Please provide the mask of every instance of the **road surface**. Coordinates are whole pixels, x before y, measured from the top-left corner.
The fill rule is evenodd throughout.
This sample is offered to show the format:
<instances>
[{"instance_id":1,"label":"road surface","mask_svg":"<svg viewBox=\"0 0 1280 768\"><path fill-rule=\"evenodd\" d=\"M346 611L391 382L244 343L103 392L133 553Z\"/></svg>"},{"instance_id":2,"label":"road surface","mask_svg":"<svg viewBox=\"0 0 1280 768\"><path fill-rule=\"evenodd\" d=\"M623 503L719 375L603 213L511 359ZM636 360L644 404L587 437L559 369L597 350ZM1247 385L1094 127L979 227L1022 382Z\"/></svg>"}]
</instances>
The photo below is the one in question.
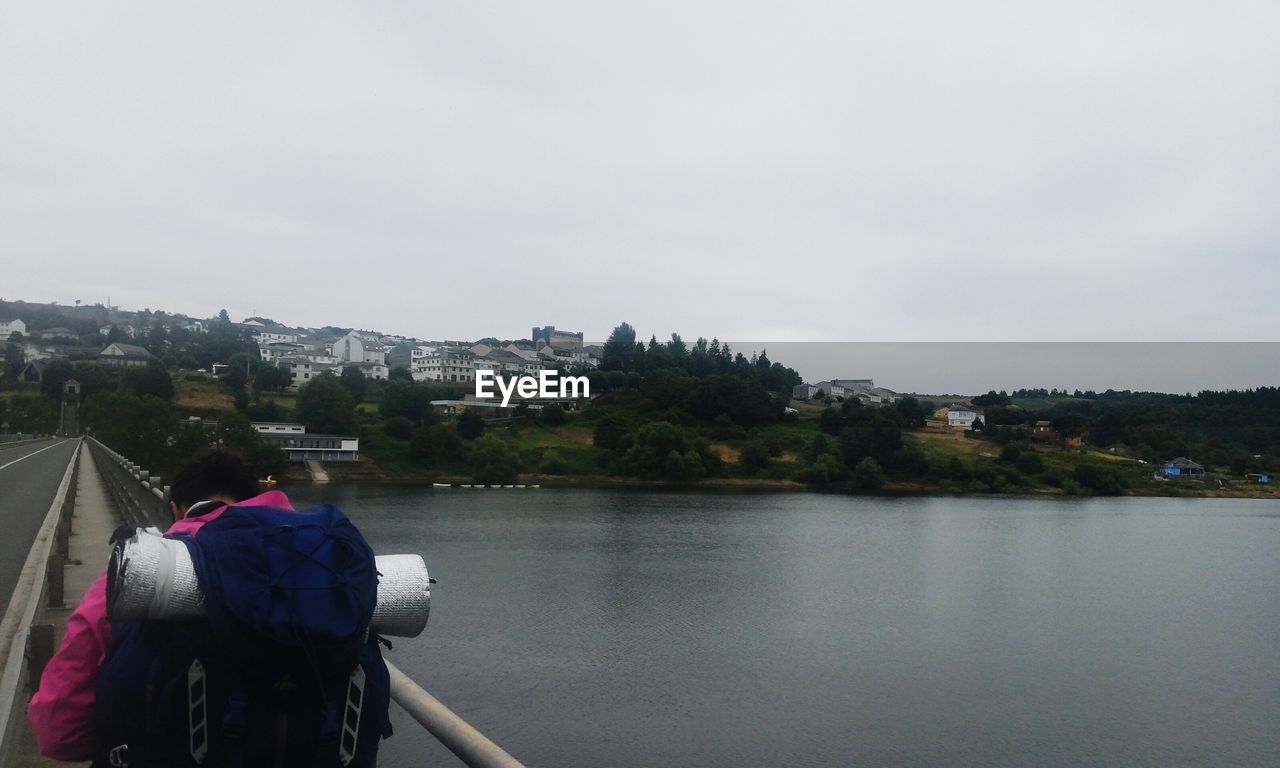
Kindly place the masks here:
<instances>
[{"instance_id":1,"label":"road surface","mask_svg":"<svg viewBox=\"0 0 1280 768\"><path fill-rule=\"evenodd\" d=\"M21 571L32 544L50 508L75 447L75 440L55 440L4 449L0 444L0 615L7 608L16 578Z\"/></svg>"}]
</instances>

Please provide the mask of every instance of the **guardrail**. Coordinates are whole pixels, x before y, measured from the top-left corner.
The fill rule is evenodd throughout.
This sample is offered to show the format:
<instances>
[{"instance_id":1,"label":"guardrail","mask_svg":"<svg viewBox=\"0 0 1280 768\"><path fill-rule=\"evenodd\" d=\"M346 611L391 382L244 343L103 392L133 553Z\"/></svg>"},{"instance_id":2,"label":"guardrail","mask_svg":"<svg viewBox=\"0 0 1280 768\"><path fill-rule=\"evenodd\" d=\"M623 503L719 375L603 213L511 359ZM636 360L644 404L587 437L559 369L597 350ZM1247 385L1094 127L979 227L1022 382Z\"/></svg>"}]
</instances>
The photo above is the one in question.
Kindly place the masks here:
<instances>
[{"instance_id":1,"label":"guardrail","mask_svg":"<svg viewBox=\"0 0 1280 768\"><path fill-rule=\"evenodd\" d=\"M93 453L95 463L108 494L126 524L135 527L146 527L155 526L165 530L174 520L167 506L169 486L163 485L160 476L152 474L92 437L87 437L86 441Z\"/></svg>"},{"instance_id":2,"label":"guardrail","mask_svg":"<svg viewBox=\"0 0 1280 768\"><path fill-rule=\"evenodd\" d=\"M9 604L0 622L0 657L5 661L0 673L0 765L10 765L16 746L18 730L15 726L24 709L20 704L28 688L34 689L47 662L53 655L53 625L35 624L34 620L43 598L49 607L62 607L64 603L63 586L64 567L68 552L82 444L78 442L44 522L38 532L15 585Z\"/></svg>"},{"instance_id":3,"label":"guardrail","mask_svg":"<svg viewBox=\"0 0 1280 768\"><path fill-rule=\"evenodd\" d=\"M391 697L426 730L471 768L524 768L522 764L426 691L388 661L387 665L391 675ZM173 520L167 505L169 487L161 485L161 478L153 475L90 436L86 441L93 452L94 460L108 493L128 525L166 528Z\"/></svg>"}]
</instances>

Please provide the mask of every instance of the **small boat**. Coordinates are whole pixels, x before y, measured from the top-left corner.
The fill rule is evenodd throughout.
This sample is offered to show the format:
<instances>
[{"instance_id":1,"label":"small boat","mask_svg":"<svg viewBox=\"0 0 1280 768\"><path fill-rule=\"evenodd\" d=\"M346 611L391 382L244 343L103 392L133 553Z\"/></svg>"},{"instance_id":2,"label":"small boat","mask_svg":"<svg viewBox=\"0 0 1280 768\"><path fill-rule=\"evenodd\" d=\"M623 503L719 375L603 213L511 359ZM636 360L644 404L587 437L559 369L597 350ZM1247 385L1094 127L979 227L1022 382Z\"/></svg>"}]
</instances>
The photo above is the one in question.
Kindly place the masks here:
<instances>
[{"instance_id":1,"label":"small boat","mask_svg":"<svg viewBox=\"0 0 1280 768\"><path fill-rule=\"evenodd\" d=\"M451 484L443 483L433 482L432 486L436 488L448 488L452 487Z\"/></svg>"}]
</instances>

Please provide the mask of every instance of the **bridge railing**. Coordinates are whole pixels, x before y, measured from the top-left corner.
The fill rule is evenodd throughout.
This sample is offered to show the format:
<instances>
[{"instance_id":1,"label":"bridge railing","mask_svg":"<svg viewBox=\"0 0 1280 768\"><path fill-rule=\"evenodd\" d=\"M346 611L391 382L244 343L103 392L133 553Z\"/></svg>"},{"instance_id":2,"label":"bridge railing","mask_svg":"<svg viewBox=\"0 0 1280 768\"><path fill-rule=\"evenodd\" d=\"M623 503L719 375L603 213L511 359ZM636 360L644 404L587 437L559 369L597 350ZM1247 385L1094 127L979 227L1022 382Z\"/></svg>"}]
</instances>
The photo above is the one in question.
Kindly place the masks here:
<instances>
[{"instance_id":1,"label":"bridge railing","mask_svg":"<svg viewBox=\"0 0 1280 768\"><path fill-rule=\"evenodd\" d=\"M430 734L472 768L524 768L521 763L430 694L388 661L391 678L391 694L393 699ZM90 436L86 440L93 454L94 460L108 493L128 525L167 528L173 519L168 506L169 486L161 485L161 478L153 475Z\"/></svg>"},{"instance_id":2,"label":"bridge railing","mask_svg":"<svg viewBox=\"0 0 1280 768\"><path fill-rule=\"evenodd\" d=\"M18 745L19 719L23 713L27 690L37 688L44 666L53 654L54 633L52 624L36 624L35 620L42 601L50 608L61 608L64 603L63 586L64 566L68 554L73 512L78 479L81 444L77 444L51 505L37 534L13 589L8 606L0 620L0 711L0 766L11 765Z\"/></svg>"},{"instance_id":3,"label":"bridge railing","mask_svg":"<svg viewBox=\"0 0 1280 768\"><path fill-rule=\"evenodd\" d=\"M167 505L169 487L162 484L162 479L123 456L92 437L87 437L86 441L92 451L95 464L109 496L126 524L135 527L147 527L154 526L165 529L174 521Z\"/></svg>"}]
</instances>

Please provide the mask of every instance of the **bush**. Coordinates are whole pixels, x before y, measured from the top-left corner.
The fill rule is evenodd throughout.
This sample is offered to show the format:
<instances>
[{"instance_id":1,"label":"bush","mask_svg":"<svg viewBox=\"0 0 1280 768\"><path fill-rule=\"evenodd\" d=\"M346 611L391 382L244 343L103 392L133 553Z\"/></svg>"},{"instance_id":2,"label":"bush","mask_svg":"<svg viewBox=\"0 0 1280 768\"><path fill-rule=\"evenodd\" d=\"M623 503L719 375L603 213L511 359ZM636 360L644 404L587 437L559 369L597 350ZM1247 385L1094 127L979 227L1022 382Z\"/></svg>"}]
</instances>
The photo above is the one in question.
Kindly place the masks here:
<instances>
[{"instance_id":1,"label":"bush","mask_svg":"<svg viewBox=\"0 0 1280 768\"><path fill-rule=\"evenodd\" d=\"M853 478L854 486L861 490L876 491L883 487L885 480L885 475L880 465L875 459L868 456L860 461L854 469Z\"/></svg>"},{"instance_id":2,"label":"bush","mask_svg":"<svg viewBox=\"0 0 1280 768\"><path fill-rule=\"evenodd\" d=\"M768 467L770 463L770 453L767 447L762 441L757 440L748 443L740 453L739 463L746 474L754 474Z\"/></svg>"},{"instance_id":3,"label":"bush","mask_svg":"<svg viewBox=\"0 0 1280 768\"><path fill-rule=\"evenodd\" d=\"M1016 461L1015 465L1019 471L1026 475L1034 475L1040 473L1043 469L1044 465L1041 457L1037 452L1028 451L1020 455Z\"/></svg>"},{"instance_id":4,"label":"bush","mask_svg":"<svg viewBox=\"0 0 1280 768\"><path fill-rule=\"evenodd\" d=\"M560 475L568 473L568 467L566 463L555 449L550 449L543 453L540 465L540 471L546 474L555 475Z\"/></svg>"},{"instance_id":5,"label":"bush","mask_svg":"<svg viewBox=\"0 0 1280 768\"><path fill-rule=\"evenodd\" d=\"M1119 495L1128 485L1126 481L1114 467L1107 466L1097 462L1083 462L1075 468L1074 479L1080 485L1099 495Z\"/></svg>"},{"instance_id":6,"label":"bush","mask_svg":"<svg viewBox=\"0 0 1280 768\"><path fill-rule=\"evenodd\" d=\"M474 482L489 485L511 483L519 472L518 458L514 449L508 442L494 435L485 435L474 440L468 459L471 468Z\"/></svg>"},{"instance_id":7,"label":"bush","mask_svg":"<svg viewBox=\"0 0 1280 768\"><path fill-rule=\"evenodd\" d=\"M562 406L556 403L552 403L545 406L542 410L540 419L543 425L550 427L562 426L566 420L565 412Z\"/></svg>"},{"instance_id":8,"label":"bush","mask_svg":"<svg viewBox=\"0 0 1280 768\"><path fill-rule=\"evenodd\" d=\"M422 466L434 466L460 457L463 452L463 443L457 432L451 425L438 424L430 427L420 428L414 433L410 441L410 459Z\"/></svg>"},{"instance_id":9,"label":"bush","mask_svg":"<svg viewBox=\"0 0 1280 768\"><path fill-rule=\"evenodd\" d=\"M483 434L485 427L485 423L481 416L473 411L468 410L460 414L457 419L456 426L458 435L467 440L473 440L478 438Z\"/></svg>"},{"instance_id":10,"label":"bush","mask_svg":"<svg viewBox=\"0 0 1280 768\"><path fill-rule=\"evenodd\" d=\"M813 462L798 473L797 479L803 482L820 485L841 480L848 479L849 471L842 461L834 455L829 453L825 453L818 456Z\"/></svg>"},{"instance_id":11,"label":"bush","mask_svg":"<svg viewBox=\"0 0 1280 768\"><path fill-rule=\"evenodd\" d=\"M616 414L611 413L598 420L593 432L593 442L595 446L612 450L618 447L619 443L629 430L630 426L626 419Z\"/></svg>"},{"instance_id":12,"label":"bush","mask_svg":"<svg viewBox=\"0 0 1280 768\"><path fill-rule=\"evenodd\" d=\"M412 439L414 428L413 422L409 418L402 416L396 416L387 420L384 425L384 432L388 435L395 438L405 440Z\"/></svg>"}]
</instances>

